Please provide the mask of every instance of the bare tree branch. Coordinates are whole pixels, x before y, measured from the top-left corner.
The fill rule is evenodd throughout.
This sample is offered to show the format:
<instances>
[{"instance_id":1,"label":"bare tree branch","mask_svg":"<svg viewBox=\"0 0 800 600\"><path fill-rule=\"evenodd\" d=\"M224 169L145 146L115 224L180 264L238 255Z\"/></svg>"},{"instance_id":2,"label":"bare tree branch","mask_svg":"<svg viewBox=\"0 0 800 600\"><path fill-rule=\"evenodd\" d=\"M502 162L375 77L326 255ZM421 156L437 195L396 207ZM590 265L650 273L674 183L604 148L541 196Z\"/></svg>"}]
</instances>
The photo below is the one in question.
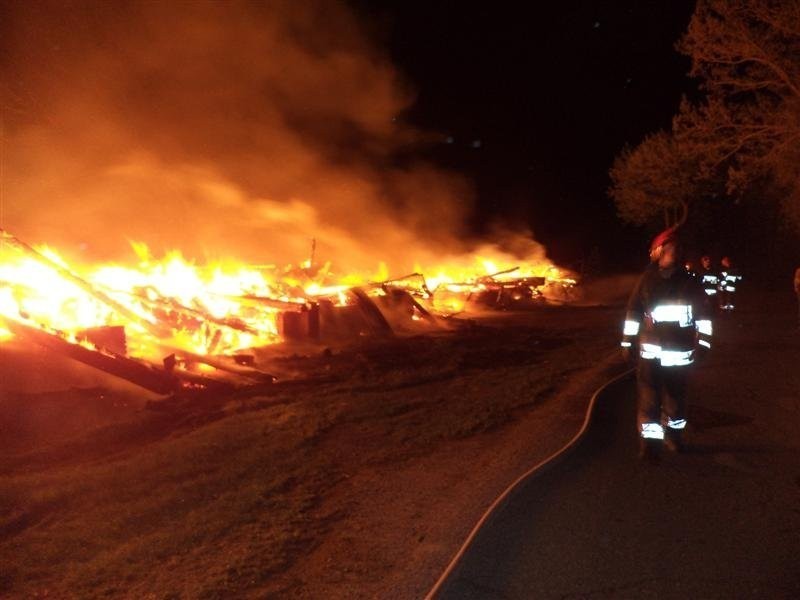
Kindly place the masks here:
<instances>
[{"instance_id":1,"label":"bare tree branch","mask_svg":"<svg viewBox=\"0 0 800 600\"><path fill-rule=\"evenodd\" d=\"M675 212L685 203L686 210L680 214L690 214L692 204L701 201L714 201L746 192L750 186L769 180L771 193L778 194L776 206L787 198L800 204L800 26L800 0L699 0L686 33L675 47L692 59L691 75L699 78L704 97L700 102L692 103L684 99L673 121L672 130L649 136L633 149L624 151L611 169L612 185L610 192L623 219L639 223ZM800 232L800 210L799 206L791 212L799 216L797 227Z\"/></svg>"}]
</instances>

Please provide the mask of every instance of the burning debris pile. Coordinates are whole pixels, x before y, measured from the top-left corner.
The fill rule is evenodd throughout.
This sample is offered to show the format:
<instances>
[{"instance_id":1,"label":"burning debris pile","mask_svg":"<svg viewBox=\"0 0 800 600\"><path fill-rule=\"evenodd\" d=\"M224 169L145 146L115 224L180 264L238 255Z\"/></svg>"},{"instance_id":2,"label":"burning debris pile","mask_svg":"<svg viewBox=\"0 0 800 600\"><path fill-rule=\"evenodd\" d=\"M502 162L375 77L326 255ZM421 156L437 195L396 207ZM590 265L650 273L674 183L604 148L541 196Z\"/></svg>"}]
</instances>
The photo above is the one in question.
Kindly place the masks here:
<instances>
[{"instance_id":1,"label":"burning debris pile","mask_svg":"<svg viewBox=\"0 0 800 600\"><path fill-rule=\"evenodd\" d=\"M203 267L185 261L179 253L171 253L163 260L153 260L145 246L133 244L141 262L137 268L109 265L77 270L47 247L33 247L0 228L0 342L13 337L31 342L160 394L192 390L222 390L275 381L273 376L257 368L254 349L281 342L334 340L361 335L389 335L439 325L443 320L474 306L505 308L554 296L565 300L577 282L550 264L518 266L499 270L490 261L471 271L440 268L432 278L420 272L389 280L385 267L381 275L336 277L329 263L315 266L313 256L299 267L224 263Z\"/></svg>"},{"instance_id":2,"label":"burning debris pile","mask_svg":"<svg viewBox=\"0 0 800 600\"><path fill-rule=\"evenodd\" d=\"M0 228L0 337L41 345L159 393L227 388L270 382L273 376L262 371L267 347L281 342L318 341L325 344L359 335L389 335L439 326L452 315L479 307L507 307L540 300L551 292L564 296L573 283L544 258L544 250L525 232L495 230L505 221L487 222L485 232L504 241L504 251L468 253L464 238L476 195L468 178L428 162L425 148L437 138L405 119L416 95L345 2L310 2L265 2L122 3L118 6L21 3L1 3L0 68L8 107L2 138L4 166L2 221L25 238L48 241L62 251L31 245ZM126 237L158 244L163 239L197 257L209 246L259 261L267 239L274 265L227 261L200 266L175 253L156 260L143 245L134 245L139 260L135 267L86 264L95 258L74 260L75 244L95 257L117 255L117 241ZM311 260L292 267L281 266L306 254L306 240L315 236L337 265ZM367 274L381 259L392 265ZM442 247L455 254L441 257Z\"/></svg>"}]
</instances>

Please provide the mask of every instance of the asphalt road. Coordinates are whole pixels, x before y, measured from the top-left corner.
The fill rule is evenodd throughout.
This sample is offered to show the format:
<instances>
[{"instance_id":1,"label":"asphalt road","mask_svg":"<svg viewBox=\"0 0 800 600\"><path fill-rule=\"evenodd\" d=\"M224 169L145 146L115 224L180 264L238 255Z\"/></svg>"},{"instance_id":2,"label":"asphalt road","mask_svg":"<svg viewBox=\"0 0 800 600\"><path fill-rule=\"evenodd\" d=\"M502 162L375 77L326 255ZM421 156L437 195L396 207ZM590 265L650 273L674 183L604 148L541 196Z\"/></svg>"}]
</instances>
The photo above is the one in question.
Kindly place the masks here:
<instances>
[{"instance_id":1,"label":"asphalt road","mask_svg":"<svg viewBox=\"0 0 800 600\"><path fill-rule=\"evenodd\" d=\"M436 597L444 599L505 598L800 598L800 369L798 363L800 336L793 319L795 307L783 296L750 293L735 314L716 323L714 355L696 370L692 383L689 417L691 450L685 455L665 454L660 465L641 463L637 458L634 385L632 377L614 384L599 398L592 427L578 448L561 462L522 484L486 524Z\"/></svg>"}]
</instances>

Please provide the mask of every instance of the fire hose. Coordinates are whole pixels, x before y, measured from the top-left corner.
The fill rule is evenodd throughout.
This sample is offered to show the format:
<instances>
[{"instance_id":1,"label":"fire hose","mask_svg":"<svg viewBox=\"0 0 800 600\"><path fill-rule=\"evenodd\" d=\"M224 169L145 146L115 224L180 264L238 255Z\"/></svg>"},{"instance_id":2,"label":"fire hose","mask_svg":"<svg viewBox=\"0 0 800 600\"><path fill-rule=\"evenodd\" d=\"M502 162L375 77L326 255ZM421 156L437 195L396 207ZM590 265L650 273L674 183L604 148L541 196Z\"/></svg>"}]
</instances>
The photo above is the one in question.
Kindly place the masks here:
<instances>
[{"instance_id":1,"label":"fire hose","mask_svg":"<svg viewBox=\"0 0 800 600\"><path fill-rule=\"evenodd\" d=\"M551 467L558 461L565 459L569 453L575 449L586 434L588 430L595 407L601 394L608 387L630 375L636 369L628 369L605 382L596 389L591 397L581 428L567 444L551 455L538 463L521 475L504 490L490 505L476 523L461 546L429 592L425 595L425 600L434 600L471 546L479 532L491 516L510 496L522 483L539 474L547 467Z\"/></svg>"}]
</instances>

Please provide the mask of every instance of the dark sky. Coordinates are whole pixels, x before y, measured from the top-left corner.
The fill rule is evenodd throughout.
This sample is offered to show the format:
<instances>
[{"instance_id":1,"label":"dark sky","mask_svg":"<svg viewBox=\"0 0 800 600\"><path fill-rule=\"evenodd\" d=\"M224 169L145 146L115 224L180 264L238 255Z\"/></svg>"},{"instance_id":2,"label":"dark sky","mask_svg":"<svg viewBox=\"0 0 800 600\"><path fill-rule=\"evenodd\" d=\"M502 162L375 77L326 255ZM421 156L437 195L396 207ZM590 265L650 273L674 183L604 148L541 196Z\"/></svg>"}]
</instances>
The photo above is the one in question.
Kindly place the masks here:
<instances>
[{"instance_id":1,"label":"dark sky","mask_svg":"<svg viewBox=\"0 0 800 600\"><path fill-rule=\"evenodd\" d=\"M355 2L356 9L368 17L395 62L416 89L418 99L407 116L414 124L443 133L442 143L429 151L436 162L471 176L477 185L479 208L475 227L494 215L531 224L537 239L544 242L553 258L574 263L599 245L604 259L611 263L637 257L631 246L644 248L650 233L622 226L607 195L608 171L615 156L626 143L635 145L648 133L668 126L683 94L691 90L688 59L674 51L674 44L686 29L695 1L591 0L520 5L509 3L432 2L423 0L385 0L381 2Z\"/></svg>"},{"instance_id":2,"label":"dark sky","mask_svg":"<svg viewBox=\"0 0 800 600\"><path fill-rule=\"evenodd\" d=\"M127 251L124 238L181 248L193 256L220 252L289 262L306 253L311 236L335 260L356 269L380 256L391 264L424 263L447 252L473 252L476 233L496 232L493 221L503 219L523 234L526 247L516 255L531 255L528 226L558 264L573 266L597 249L609 268L639 266L651 232L622 227L607 195L609 167L626 142L635 145L648 133L668 126L684 92L691 91L688 60L673 50L693 11L693 1L595 0L531 3L410 0L284 0L225 2L7 2L0 0L0 106L5 125L5 217L23 237L71 246L93 259ZM460 177L472 180L479 210L472 214L472 191ZM396 84L398 70L413 94ZM81 227L63 228L64 216ZM506 231L501 242L520 241ZM431 169L422 158L450 171Z\"/></svg>"}]
</instances>

